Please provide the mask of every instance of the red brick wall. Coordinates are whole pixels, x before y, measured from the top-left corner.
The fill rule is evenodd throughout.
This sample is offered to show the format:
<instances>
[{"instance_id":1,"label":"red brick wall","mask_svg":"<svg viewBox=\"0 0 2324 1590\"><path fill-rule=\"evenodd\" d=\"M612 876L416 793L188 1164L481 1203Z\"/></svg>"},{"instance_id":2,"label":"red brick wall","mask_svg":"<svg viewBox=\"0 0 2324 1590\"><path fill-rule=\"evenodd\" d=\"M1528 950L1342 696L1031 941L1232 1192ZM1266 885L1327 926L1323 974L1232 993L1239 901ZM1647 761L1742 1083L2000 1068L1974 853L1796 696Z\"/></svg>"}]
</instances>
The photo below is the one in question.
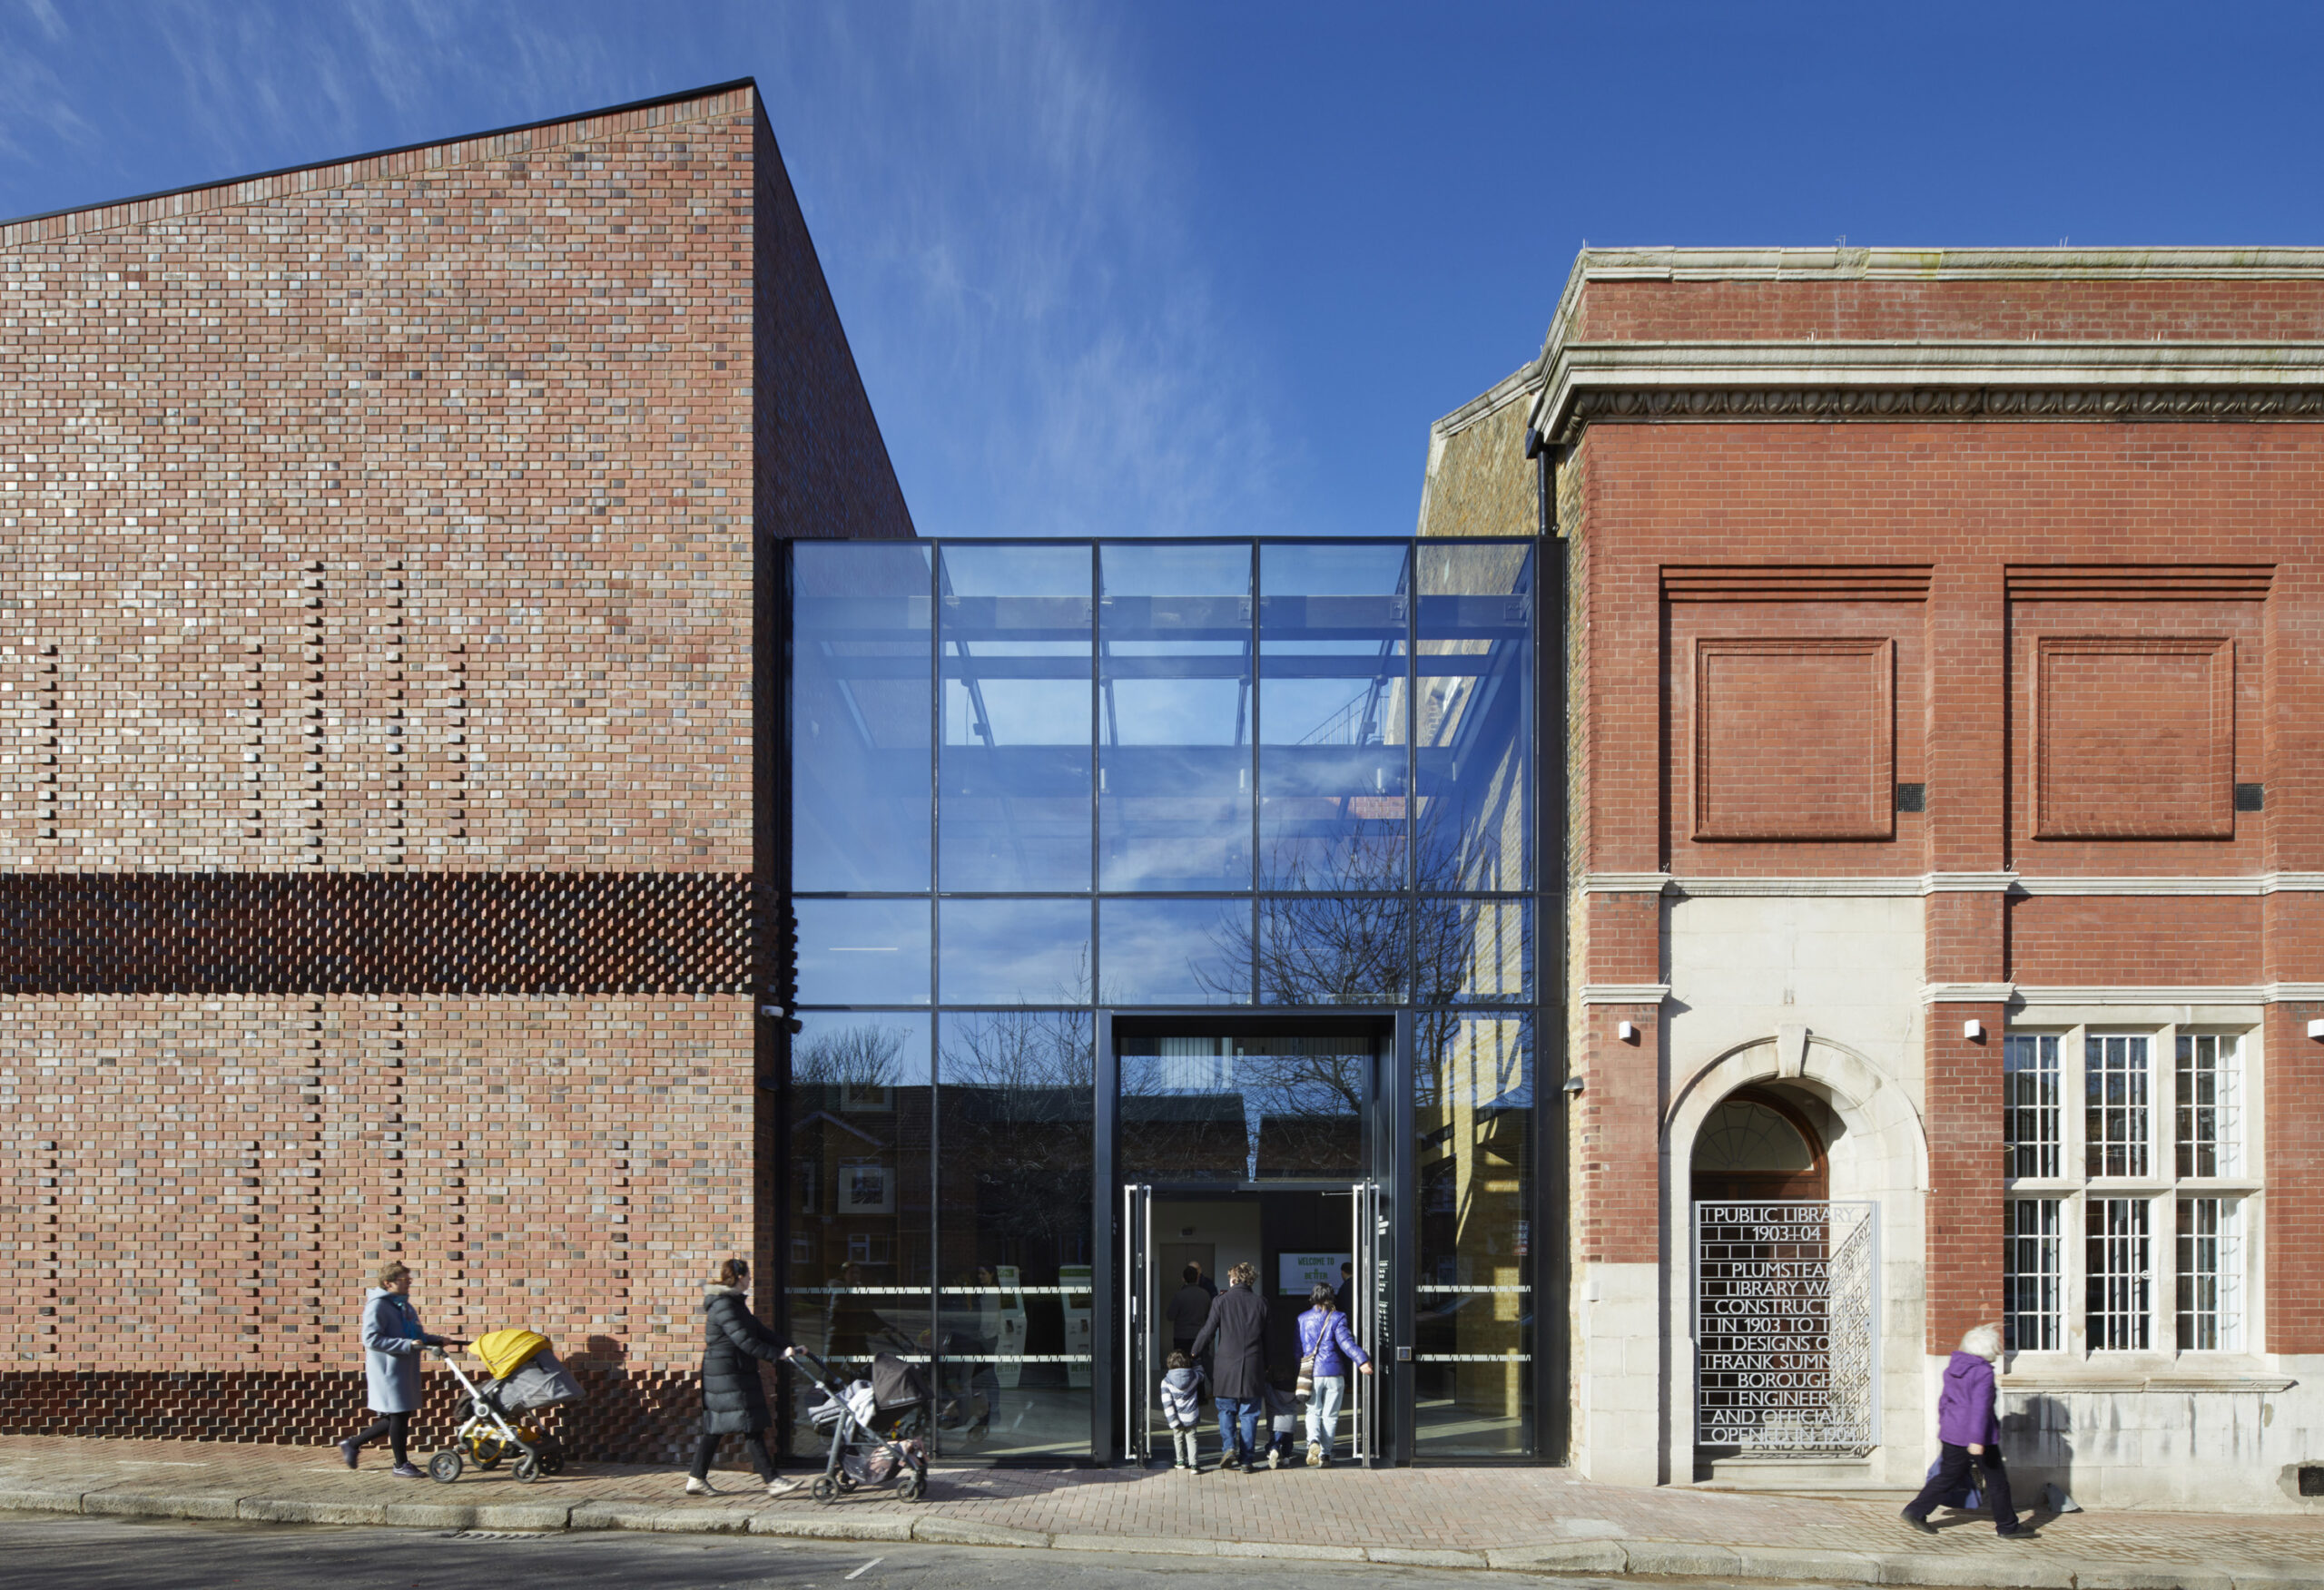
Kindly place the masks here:
<instances>
[{"instance_id":1,"label":"red brick wall","mask_svg":"<svg viewBox=\"0 0 2324 1590\"><path fill-rule=\"evenodd\" d=\"M2001 1055L2004 1010L1999 1004L1948 1004L1932 1007L1925 1031L1925 1124L1929 1139L1929 1195L1926 1207L1926 1345L1931 1352L1949 1351L1971 1326L1997 1321L2001 1304L2002 1181L2000 1173L2002 1115ZM1979 1041L1964 1037L1965 1023L1979 1019L1986 1035Z\"/></svg>"},{"instance_id":2,"label":"red brick wall","mask_svg":"<svg viewBox=\"0 0 2324 1590\"><path fill-rule=\"evenodd\" d=\"M2307 425L1906 423L1594 423L1578 448L1586 515L1586 812L1577 815L1586 871L1770 876L2016 872L2032 877L2250 877L2270 869L2324 871L2324 822L2317 786L2319 637L2312 527L2324 515L2324 428ZM1886 635L1897 642L1896 778L1926 781L1926 817L1900 815L1893 839L1779 841L1698 839L1687 824L1689 691L1679 674L1690 637L1709 626L1741 635ZM2264 812L2232 812L2225 833L2208 838L2035 838L2026 774L2035 741L2029 660L2042 636L2210 636L2233 645L2231 780L2267 785ZM2324 979L2324 937L2303 897L2075 898L1940 890L1927 897L1927 976L1934 981L2139 986ZM1945 1005L1926 1013L1926 1128L1931 1138L1928 1344L1940 1351L1999 1307L1999 1006ZM1665 571L1726 565L1927 567L1927 599L1903 623L1896 604L1751 600L1728 606L1659 600ZM1749 332L1720 321L1717 335L1784 335L1791 291L1756 284L1689 297L1592 283L1581 336L1714 335L1691 305L1765 306ZM2010 598L2012 565L2177 564L2256 565L2260 594L2192 601L2165 575L2109 599ZM1607 1212L1630 1210L1612 1148L1639 1152L1646 1101L1611 1087L1586 1118L1578 1252L1610 1251ZM1588 981L1644 981L1656 961L1628 918L1591 902L1585 957ZM2324 1273L2309 1276L2293 1242L2270 1235L2271 1331L2324 1314ZM2308 1120L2271 1092L2270 1177L2296 1178L2324 1153L2324 1125ZM1602 1027L1632 1012L1593 1006L1583 1025L1594 1065L1616 1065ZM2101 303L2043 325L2132 325L2143 309ZM2270 336L2286 325L2254 309L2235 323ZM2306 1064L2284 1053L2275 1018L2270 1069ZM2287 1219L2285 1187L2270 1181L2270 1222ZM1983 1045L1958 1036L1972 1016L1986 1024ZM2304 325L2324 324L2324 295L2312 294Z\"/></svg>"},{"instance_id":3,"label":"red brick wall","mask_svg":"<svg viewBox=\"0 0 2324 1590\"><path fill-rule=\"evenodd\" d=\"M2008 958L2012 981L2036 986L2243 986L2259 982L2262 974L2261 898L2256 896L2103 897L2038 896L2010 899L2007 909Z\"/></svg>"},{"instance_id":4,"label":"red brick wall","mask_svg":"<svg viewBox=\"0 0 2324 1590\"><path fill-rule=\"evenodd\" d=\"M2306 1036L2307 1022L2324 1016L2324 1002L2290 1002L2271 1006L2265 1036L2265 1144L2267 1272L2265 1278L2266 1350L2285 1353L2324 1353L2324 1043Z\"/></svg>"},{"instance_id":5,"label":"red brick wall","mask_svg":"<svg viewBox=\"0 0 2324 1590\"><path fill-rule=\"evenodd\" d=\"M1579 1009L1573 1069L1586 1083L1574 1112L1578 1135L1572 1150L1576 1187L1575 1250L1584 1261L1652 1263L1659 1253L1659 1126L1660 1112L1660 1013L1657 1004L1592 1004ZM1659 980L1662 902L1653 892L1596 893L1584 897L1587 983L1651 985ZM1638 1035L1626 1043L1618 1036L1620 1022L1633 1022Z\"/></svg>"},{"instance_id":6,"label":"red brick wall","mask_svg":"<svg viewBox=\"0 0 2324 1590\"><path fill-rule=\"evenodd\" d=\"M760 400L756 414L755 499L762 529L789 536L875 538L912 536L914 529L773 133L761 115L754 147L757 268L753 327Z\"/></svg>"},{"instance_id":7,"label":"red brick wall","mask_svg":"<svg viewBox=\"0 0 2324 1590\"><path fill-rule=\"evenodd\" d=\"M1580 1139L1574 1161L1577 1187L1574 1239L1579 1256L1589 1262L1655 1263L1660 1252L1661 1215L1659 1158L1660 1014L1658 1005L1589 1005L1580 1014L1584 1040L1575 1068L1586 1080L1576 1107ZM1627 1043L1619 1036L1619 1023L1632 1022L1638 1035Z\"/></svg>"},{"instance_id":8,"label":"red brick wall","mask_svg":"<svg viewBox=\"0 0 2324 1590\"><path fill-rule=\"evenodd\" d=\"M100 228L35 222L0 233L0 384L14 396L0 422L0 534L14 564L0 602L0 728L10 745L45 741L51 679L62 711L53 766L12 762L0 787L0 865L39 869L378 867L404 866L749 869L754 108L743 93L272 180L255 195L218 189ZM387 745L400 742L409 773L389 790ZM320 760L320 809L302 768Z\"/></svg>"},{"instance_id":9,"label":"red brick wall","mask_svg":"<svg viewBox=\"0 0 2324 1590\"><path fill-rule=\"evenodd\" d=\"M369 1267L399 1256L418 1271L413 1298L432 1328L461 1336L514 1325L540 1330L571 1354L654 1369L691 1364L703 1258L748 1246L750 1072L737 1062L732 998L354 998L113 996L0 1001L0 1097L36 1252L56 1271L0 1296L0 1330L50 1368L276 1369L342 1363L353 1356Z\"/></svg>"},{"instance_id":10,"label":"red brick wall","mask_svg":"<svg viewBox=\"0 0 2324 1590\"><path fill-rule=\"evenodd\" d=\"M911 535L911 525L754 93L747 88L0 230L0 734L36 752L0 766L0 864L21 875L193 869L302 876L409 871L753 872L754 535ZM701 1279L711 1261L763 1245L753 1194L761 1137L749 995L654 993L651 975L626 993L552 988L503 996L0 996L0 1149L10 1250L0 1311L15 1377L0 1388L0 1427L69 1405L88 1428L114 1428L110 1406L38 1378L87 1371L223 1438L328 1434L346 1414L366 1268L401 1256L429 1324L450 1332L531 1325L598 1377L597 1454L661 1452L690 1417ZM607 929L642 954L680 928L650 906Z\"/></svg>"}]
</instances>

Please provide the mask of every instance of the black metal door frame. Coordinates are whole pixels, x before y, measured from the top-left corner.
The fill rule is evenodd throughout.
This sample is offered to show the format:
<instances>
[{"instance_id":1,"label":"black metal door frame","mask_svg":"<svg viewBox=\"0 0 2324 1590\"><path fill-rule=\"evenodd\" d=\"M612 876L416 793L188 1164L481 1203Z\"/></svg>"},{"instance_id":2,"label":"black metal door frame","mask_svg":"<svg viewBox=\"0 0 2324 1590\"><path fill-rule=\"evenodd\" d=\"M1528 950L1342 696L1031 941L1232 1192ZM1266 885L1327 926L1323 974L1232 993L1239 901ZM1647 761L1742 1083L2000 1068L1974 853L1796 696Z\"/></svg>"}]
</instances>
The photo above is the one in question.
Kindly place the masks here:
<instances>
[{"instance_id":1,"label":"black metal door frame","mask_svg":"<svg viewBox=\"0 0 2324 1590\"><path fill-rule=\"evenodd\" d=\"M1092 1413L1091 1452L1099 1464L1119 1463L1129 1432L1124 1426L1128 1367L1119 1362L1125 1321L1120 1317L1125 1241L1119 1147L1120 1070L1117 1033L1121 1023L1192 1035L1305 1035L1335 1031L1393 1035L1385 1055L1374 1071L1366 1126L1366 1173L1376 1184L1390 1259L1381 1361L1374 1371L1381 1414L1380 1449L1397 1466L1412 1462L1413 1394L1411 1277L1417 1252L1412 1222L1402 1216L1415 1168L1413 1133L1413 1019L1411 1012L1392 1006L1245 1009L1211 1007L1177 1010L1096 1011L1096 1109L1092 1219L1098 1238L1092 1257ZM1364 1278L1364 1306L1379 1308L1376 1278ZM1150 1178L1157 1192L1177 1189L1165 1178Z\"/></svg>"}]
</instances>

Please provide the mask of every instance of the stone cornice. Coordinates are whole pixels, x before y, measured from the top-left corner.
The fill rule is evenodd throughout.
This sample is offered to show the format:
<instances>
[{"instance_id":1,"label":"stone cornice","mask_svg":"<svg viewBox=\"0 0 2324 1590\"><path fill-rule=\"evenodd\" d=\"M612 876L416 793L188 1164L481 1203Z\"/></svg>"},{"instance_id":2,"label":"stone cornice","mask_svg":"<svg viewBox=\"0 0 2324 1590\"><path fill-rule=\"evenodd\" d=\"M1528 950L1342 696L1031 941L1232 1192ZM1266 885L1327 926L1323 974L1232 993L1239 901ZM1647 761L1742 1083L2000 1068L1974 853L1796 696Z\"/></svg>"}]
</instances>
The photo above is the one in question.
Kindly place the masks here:
<instances>
[{"instance_id":1,"label":"stone cornice","mask_svg":"<svg viewBox=\"0 0 2324 1590\"><path fill-rule=\"evenodd\" d=\"M1680 898L1903 898L1956 892L2004 893L2014 896L2136 897L2242 896L2324 892L2324 873L2280 872L2237 877L2025 877L2013 872L1938 873L1915 875L1814 877L1735 876L1681 877L1665 873L1595 873L1584 875L1578 887L1583 894L1653 893Z\"/></svg>"},{"instance_id":2,"label":"stone cornice","mask_svg":"<svg viewBox=\"0 0 2324 1590\"><path fill-rule=\"evenodd\" d=\"M2324 984L2284 982L2258 985L2223 986L2084 986L2025 985L2008 983L1931 983L1924 985L1923 1000L1931 1004L2001 1003L2018 1007L2119 1007L2254 1006L2267 1004L2324 1001Z\"/></svg>"},{"instance_id":3,"label":"stone cornice","mask_svg":"<svg viewBox=\"0 0 2324 1590\"><path fill-rule=\"evenodd\" d=\"M1598 872L1585 874L1580 882L1580 892L1586 894L1609 893L1643 893L1659 894L1664 892L1673 881L1670 875L1659 872L1643 873L1620 873Z\"/></svg>"},{"instance_id":4,"label":"stone cornice","mask_svg":"<svg viewBox=\"0 0 2324 1590\"><path fill-rule=\"evenodd\" d=\"M1566 342L1583 294L1590 281L1668 281L1671 282L2017 281L2122 283L2168 280L2324 280L2324 250L2298 247L2094 249L2053 248L2016 249L1850 248L1844 246L1805 248L1584 248L1576 255L1550 326L1536 369L1544 369Z\"/></svg>"},{"instance_id":5,"label":"stone cornice","mask_svg":"<svg viewBox=\"0 0 2324 1590\"><path fill-rule=\"evenodd\" d=\"M1931 983L1924 986L1923 996L1925 1003L1954 1003L2007 1004L2015 993L2014 986L2007 983L1979 984L1966 983Z\"/></svg>"},{"instance_id":6,"label":"stone cornice","mask_svg":"<svg viewBox=\"0 0 2324 1590\"><path fill-rule=\"evenodd\" d=\"M1615 984L1585 984L1578 990L1578 1002L1583 1005L1624 1005L1656 1006L1670 995L1670 986L1667 984L1619 985Z\"/></svg>"},{"instance_id":7,"label":"stone cornice","mask_svg":"<svg viewBox=\"0 0 2324 1590\"><path fill-rule=\"evenodd\" d=\"M2324 420L2324 344L2306 342L1883 341L1787 341L1566 344L1556 348L1530 420L1541 433L1568 441L1590 423L1768 420Z\"/></svg>"}]
</instances>

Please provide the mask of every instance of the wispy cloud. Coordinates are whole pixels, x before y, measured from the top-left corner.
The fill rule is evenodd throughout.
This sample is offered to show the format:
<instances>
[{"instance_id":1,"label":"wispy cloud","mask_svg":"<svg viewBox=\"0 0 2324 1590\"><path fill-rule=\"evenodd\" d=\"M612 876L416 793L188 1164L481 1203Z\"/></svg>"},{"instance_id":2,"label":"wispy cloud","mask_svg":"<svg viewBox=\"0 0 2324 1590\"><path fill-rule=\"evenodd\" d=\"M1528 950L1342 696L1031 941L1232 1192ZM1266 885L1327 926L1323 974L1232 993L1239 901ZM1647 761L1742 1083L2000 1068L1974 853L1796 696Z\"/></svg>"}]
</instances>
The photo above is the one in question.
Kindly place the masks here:
<instances>
[{"instance_id":1,"label":"wispy cloud","mask_svg":"<svg viewBox=\"0 0 2324 1590\"><path fill-rule=\"evenodd\" d=\"M776 58L762 81L920 521L926 531L980 534L1202 534L1287 527L1266 373L1242 348L1206 269L1189 201L1192 178L1128 64L1128 41L1104 13L1060 5L969 8L924 5L786 13Z\"/></svg>"},{"instance_id":2,"label":"wispy cloud","mask_svg":"<svg viewBox=\"0 0 2324 1590\"><path fill-rule=\"evenodd\" d=\"M0 161L32 160L40 147L55 144L87 145L96 136L93 124L75 109L67 83L46 57L46 51L68 45L71 35L63 17L50 0L22 0L12 15L0 14Z\"/></svg>"},{"instance_id":3,"label":"wispy cloud","mask_svg":"<svg viewBox=\"0 0 2324 1590\"><path fill-rule=\"evenodd\" d=\"M1287 384L1255 353L1208 270L1184 142L1140 83L1134 14L1043 0L976 6L922 0L702 0L646 9L625 0L0 0L0 214L96 200L569 112L756 74L917 520L931 533L1138 535L1300 529L1275 425Z\"/></svg>"}]
</instances>

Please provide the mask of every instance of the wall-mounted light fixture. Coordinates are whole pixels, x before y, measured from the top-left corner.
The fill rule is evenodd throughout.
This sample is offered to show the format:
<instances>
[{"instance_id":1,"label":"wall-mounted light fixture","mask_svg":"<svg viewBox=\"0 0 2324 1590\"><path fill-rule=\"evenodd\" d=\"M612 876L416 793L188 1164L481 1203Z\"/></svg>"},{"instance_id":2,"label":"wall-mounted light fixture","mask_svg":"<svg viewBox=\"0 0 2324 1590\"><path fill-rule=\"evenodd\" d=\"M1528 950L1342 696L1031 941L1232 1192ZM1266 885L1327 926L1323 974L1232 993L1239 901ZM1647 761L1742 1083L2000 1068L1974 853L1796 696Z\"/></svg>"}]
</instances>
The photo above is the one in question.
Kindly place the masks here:
<instances>
[{"instance_id":1,"label":"wall-mounted light fixture","mask_svg":"<svg viewBox=\"0 0 2324 1590\"><path fill-rule=\"evenodd\" d=\"M1579 1075L1569 1075L1561 1085L1561 1091L1570 1095L1578 1095L1583 1091L1584 1085L1583 1078Z\"/></svg>"},{"instance_id":2,"label":"wall-mounted light fixture","mask_svg":"<svg viewBox=\"0 0 2324 1590\"><path fill-rule=\"evenodd\" d=\"M1984 1025L1981 1020L1973 1018L1965 1021L1963 1030L1965 1039L1974 1042L1982 1042L1985 1035Z\"/></svg>"},{"instance_id":3,"label":"wall-mounted light fixture","mask_svg":"<svg viewBox=\"0 0 2324 1590\"><path fill-rule=\"evenodd\" d=\"M1619 1040L1629 1044L1637 1041L1638 1029L1635 1024L1630 1021L1625 1020L1618 1022L1617 1033Z\"/></svg>"},{"instance_id":4,"label":"wall-mounted light fixture","mask_svg":"<svg viewBox=\"0 0 2324 1590\"><path fill-rule=\"evenodd\" d=\"M2311 1019L2307 1025L2307 1035L2312 1039L2324 1039L2324 1019Z\"/></svg>"}]
</instances>

